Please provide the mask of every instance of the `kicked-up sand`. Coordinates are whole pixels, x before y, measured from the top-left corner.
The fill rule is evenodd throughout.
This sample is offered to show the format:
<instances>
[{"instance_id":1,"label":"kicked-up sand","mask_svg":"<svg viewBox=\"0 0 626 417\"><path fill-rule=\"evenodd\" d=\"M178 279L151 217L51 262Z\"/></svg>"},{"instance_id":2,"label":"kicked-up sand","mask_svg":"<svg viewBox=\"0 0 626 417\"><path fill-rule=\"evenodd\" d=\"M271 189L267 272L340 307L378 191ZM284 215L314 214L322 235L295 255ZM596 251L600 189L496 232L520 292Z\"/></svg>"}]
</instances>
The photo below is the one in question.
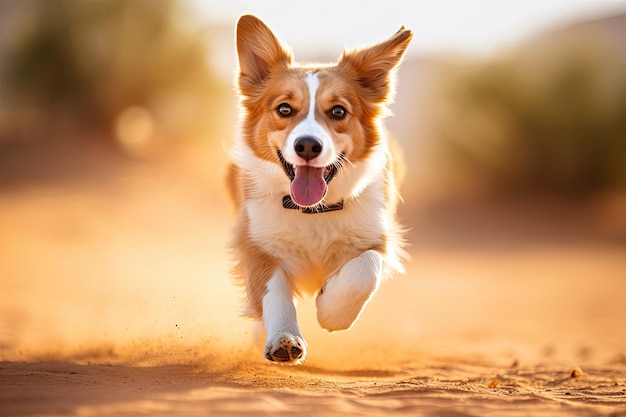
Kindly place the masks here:
<instances>
[{"instance_id":1,"label":"kicked-up sand","mask_svg":"<svg viewBox=\"0 0 626 417\"><path fill-rule=\"evenodd\" d=\"M178 166L129 165L97 179L36 181L5 186L0 192L0 416L209 416L598 416L626 416L626 248L622 235L605 238L572 232L579 220L565 220L558 213L543 227L530 216L520 223L516 213L507 215L519 227L506 230L508 221L499 222L497 233L489 215L468 228L451 213L448 218L403 214L412 229L408 274L385 283L351 331L331 333L321 330L315 320L314 299L303 299L298 306L301 325L310 352L305 364L293 368L266 363L252 340L252 324L239 316L241 294L228 275L231 262L226 246L234 216L217 180Z\"/></svg>"}]
</instances>

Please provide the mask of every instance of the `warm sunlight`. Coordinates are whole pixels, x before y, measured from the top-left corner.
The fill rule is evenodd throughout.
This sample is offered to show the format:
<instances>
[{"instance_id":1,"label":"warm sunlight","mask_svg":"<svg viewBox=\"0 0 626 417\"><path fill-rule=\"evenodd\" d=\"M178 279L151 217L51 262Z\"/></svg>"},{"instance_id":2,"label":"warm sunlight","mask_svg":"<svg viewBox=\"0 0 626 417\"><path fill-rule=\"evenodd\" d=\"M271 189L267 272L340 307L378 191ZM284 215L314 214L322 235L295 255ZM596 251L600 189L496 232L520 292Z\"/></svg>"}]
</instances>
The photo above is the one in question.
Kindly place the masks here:
<instances>
[{"instance_id":1,"label":"warm sunlight","mask_svg":"<svg viewBox=\"0 0 626 417\"><path fill-rule=\"evenodd\" d=\"M96 416L401 415L481 416L520 415L563 416L622 415L626 401L626 220L626 181L623 156L626 103L626 6L618 2L566 1L497 2L320 1L313 3L282 1L55 0L0 1L0 417L32 415ZM407 237L407 272L383 283L350 331L327 332L318 325L315 294L297 299L297 315L309 355L301 366L279 366L263 359L263 340L256 344L252 321L242 316L244 291L234 280L235 256L229 248L237 218L225 185L240 113L233 81L237 66L234 26L242 13L258 14L293 51L296 61L333 61L347 48L383 42L404 25L414 36L399 70L397 94L385 125L397 140L406 170L398 216ZM321 201L345 173L354 173L365 160L350 160L352 171L333 173L336 161L309 167L280 161L272 148L275 167L255 174L258 183L278 186L253 198L282 200L298 174L297 195ZM275 106L266 111L262 104L248 110L272 115L255 133L288 131ZM366 100L361 77L349 91L358 99L342 102L337 121ZM374 203L396 196L388 181L374 179L362 187L382 184ZM262 225L285 223L282 204ZM363 194L341 198L370 209ZM320 230L328 213L302 214L316 217ZM357 132L376 127L357 119ZM312 91L318 80L299 83ZM380 220L380 211L365 219Z\"/></svg>"}]
</instances>

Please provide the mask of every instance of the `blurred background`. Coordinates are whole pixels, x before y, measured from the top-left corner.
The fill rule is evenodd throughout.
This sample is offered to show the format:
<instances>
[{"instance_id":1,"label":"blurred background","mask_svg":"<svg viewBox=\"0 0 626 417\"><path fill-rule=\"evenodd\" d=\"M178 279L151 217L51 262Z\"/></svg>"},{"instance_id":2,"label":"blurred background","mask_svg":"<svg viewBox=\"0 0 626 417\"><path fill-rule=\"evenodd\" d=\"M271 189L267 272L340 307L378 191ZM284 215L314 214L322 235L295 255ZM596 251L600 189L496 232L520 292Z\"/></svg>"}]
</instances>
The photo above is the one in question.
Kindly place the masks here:
<instances>
[{"instance_id":1,"label":"blurred background","mask_svg":"<svg viewBox=\"0 0 626 417\"><path fill-rule=\"evenodd\" d=\"M532 333L529 319L551 317L552 330L562 329L568 314L581 315L596 331L597 339L613 345L613 353L625 348L624 339L610 330L626 319L623 303L626 286L626 6L619 2L542 1L514 4L498 2L385 2L385 10L372 1L318 2L315 9L284 1L234 1L226 2L149 0L2 0L0 8L0 360L44 358L147 360L170 352L174 361L225 352L200 346L229 346L250 334L237 315L240 293L229 280L230 261L226 246L234 214L222 188L229 148L238 122L233 83L235 67L234 28L238 14L251 12L261 16L293 50L297 61L334 61L343 49L382 41L403 25L415 31L414 41L400 70L398 93L388 125L402 145L409 172L403 186L402 222L408 227L412 260L408 281L396 281L373 311L386 311L385 300L407 312L402 334L422 338L442 327L424 323L423 316L464 317L453 330L479 341L494 302L513 319L500 323L507 329L518 319L519 339L542 336L542 352L554 352L548 332ZM528 281L531 275L535 291L519 301L499 304L504 293L515 299L516 286L482 292L480 283ZM554 295L578 286L575 301L560 314L552 314ZM389 326L371 314L369 325L384 332ZM449 302L429 303L429 287L434 298L457 293ZM472 303L461 296L469 288L478 288ZM399 296L403 284L420 300Z\"/></svg>"}]
</instances>

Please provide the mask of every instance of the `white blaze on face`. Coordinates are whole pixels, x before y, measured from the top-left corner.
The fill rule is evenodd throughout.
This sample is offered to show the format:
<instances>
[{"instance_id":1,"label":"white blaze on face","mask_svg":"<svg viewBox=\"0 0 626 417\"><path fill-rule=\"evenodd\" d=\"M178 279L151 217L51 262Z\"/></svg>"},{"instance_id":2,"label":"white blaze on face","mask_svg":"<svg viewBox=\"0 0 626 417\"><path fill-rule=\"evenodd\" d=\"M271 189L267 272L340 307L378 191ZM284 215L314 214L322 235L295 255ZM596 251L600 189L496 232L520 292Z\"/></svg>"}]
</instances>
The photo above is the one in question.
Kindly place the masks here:
<instances>
[{"instance_id":1,"label":"white blaze on face","mask_svg":"<svg viewBox=\"0 0 626 417\"><path fill-rule=\"evenodd\" d=\"M322 145L322 152L315 158L309 161L309 165L317 167L325 167L331 164L336 158L335 151L331 136L328 133L315 119L316 95L319 85L319 80L317 74L309 71L306 75L306 81L309 91L309 103L307 117L293 129L288 136L283 149L281 151L286 161L295 166L302 165L307 165L306 161L298 156L294 148L294 143L299 137L308 136L314 137L321 141Z\"/></svg>"},{"instance_id":2,"label":"white blaze on face","mask_svg":"<svg viewBox=\"0 0 626 417\"><path fill-rule=\"evenodd\" d=\"M328 187L325 175L330 171L326 168L335 161L336 157L334 146L331 136L315 118L316 102L316 96L319 86L319 80L317 74L309 71L306 75L306 81L309 91L308 111L304 118L289 134L281 153L287 162L294 166L294 176L290 184L290 194L293 201L300 206L307 207L312 207L322 202L327 193ZM299 156L294 144L301 138L312 138L321 144L321 152L316 156L308 161Z\"/></svg>"}]
</instances>

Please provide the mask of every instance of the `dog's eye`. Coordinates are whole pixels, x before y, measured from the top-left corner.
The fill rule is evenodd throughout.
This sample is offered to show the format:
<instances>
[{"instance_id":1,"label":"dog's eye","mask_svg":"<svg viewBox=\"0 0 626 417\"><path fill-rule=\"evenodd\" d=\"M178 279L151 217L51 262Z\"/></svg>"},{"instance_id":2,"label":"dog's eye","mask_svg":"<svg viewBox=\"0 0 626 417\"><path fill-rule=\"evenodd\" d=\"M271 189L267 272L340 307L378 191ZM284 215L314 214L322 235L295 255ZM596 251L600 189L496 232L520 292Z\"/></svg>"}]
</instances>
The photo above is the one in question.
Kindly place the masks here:
<instances>
[{"instance_id":1,"label":"dog's eye","mask_svg":"<svg viewBox=\"0 0 626 417\"><path fill-rule=\"evenodd\" d=\"M292 108L289 104L285 103L281 103L276 109L277 112L279 116L285 118L289 117L293 115L293 110Z\"/></svg>"},{"instance_id":2,"label":"dog's eye","mask_svg":"<svg viewBox=\"0 0 626 417\"><path fill-rule=\"evenodd\" d=\"M347 114L347 113L346 109L342 106L338 105L331 109L330 114L331 118L335 119L336 120L340 120L344 118Z\"/></svg>"}]
</instances>

